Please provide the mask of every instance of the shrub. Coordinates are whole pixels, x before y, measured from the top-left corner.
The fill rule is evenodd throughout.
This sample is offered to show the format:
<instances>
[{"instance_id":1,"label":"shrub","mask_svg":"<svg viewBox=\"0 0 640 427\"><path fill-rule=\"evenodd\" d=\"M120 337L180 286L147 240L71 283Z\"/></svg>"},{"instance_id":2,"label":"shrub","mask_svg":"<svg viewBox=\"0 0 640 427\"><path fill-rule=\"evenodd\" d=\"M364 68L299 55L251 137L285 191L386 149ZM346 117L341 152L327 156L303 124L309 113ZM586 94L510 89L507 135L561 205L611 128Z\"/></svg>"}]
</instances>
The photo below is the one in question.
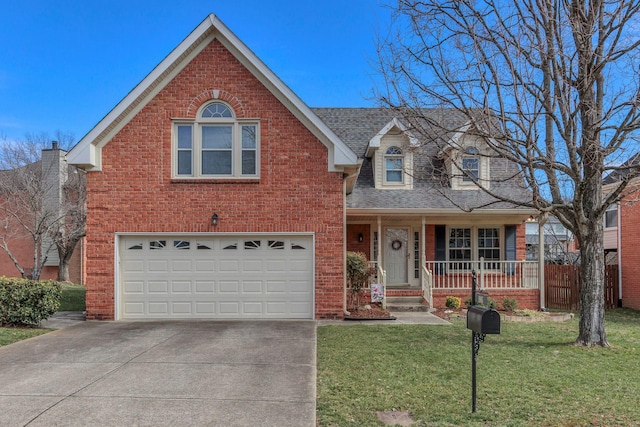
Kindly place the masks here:
<instances>
[{"instance_id":1,"label":"shrub","mask_svg":"<svg viewBox=\"0 0 640 427\"><path fill-rule=\"evenodd\" d=\"M487 308L493 309L497 309L498 305L497 301L494 299L490 297L488 297L487 302Z\"/></svg>"},{"instance_id":2,"label":"shrub","mask_svg":"<svg viewBox=\"0 0 640 427\"><path fill-rule=\"evenodd\" d=\"M355 301L356 307L359 306L360 300L360 294L368 282L370 277L374 274L375 270L369 267L365 254L361 252L347 252L346 267L347 265L347 279L350 290Z\"/></svg>"},{"instance_id":3,"label":"shrub","mask_svg":"<svg viewBox=\"0 0 640 427\"><path fill-rule=\"evenodd\" d=\"M464 303L466 307L470 307L472 304L472 298L473 297L469 296L464 299Z\"/></svg>"},{"instance_id":4,"label":"shrub","mask_svg":"<svg viewBox=\"0 0 640 427\"><path fill-rule=\"evenodd\" d=\"M508 311L512 312L516 310L518 306L517 300L514 298L505 298L502 303L503 308L507 311Z\"/></svg>"},{"instance_id":5,"label":"shrub","mask_svg":"<svg viewBox=\"0 0 640 427\"><path fill-rule=\"evenodd\" d=\"M34 326L39 325L42 320L46 319L57 311L60 305L61 289L61 285L55 281L39 281L15 278L0 277L0 325L17 326L23 325Z\"/></svg>"},{"instance_id":6,"label":"shrub","mask_svg":"<svg viewBox=\"0 0 640 427\"><path fill-rule=\"evenodd\" d=\"M458 309L461 305L461 299L457 297L453 296L448 296L447 295L445 304L447 308Z\"/></svg>"}]
</instances>

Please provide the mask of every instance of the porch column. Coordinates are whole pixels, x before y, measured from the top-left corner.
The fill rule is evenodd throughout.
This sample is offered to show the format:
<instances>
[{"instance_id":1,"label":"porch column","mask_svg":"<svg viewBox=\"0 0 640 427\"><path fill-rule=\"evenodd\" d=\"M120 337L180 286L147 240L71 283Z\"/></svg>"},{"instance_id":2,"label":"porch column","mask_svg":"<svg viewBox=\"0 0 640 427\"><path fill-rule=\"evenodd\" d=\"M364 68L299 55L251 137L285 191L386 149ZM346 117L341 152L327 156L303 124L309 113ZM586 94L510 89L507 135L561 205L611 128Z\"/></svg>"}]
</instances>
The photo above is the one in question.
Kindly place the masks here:
<instances>
[{"instance_id":1,"label":"porch column","mask_svg":"<svg viewBox=\"0 0 640 427\"><path fill-rule=\"evenodd\" d=\"M382 240L382 233L381 220L381 216L377 216L377 221L378 244L377 259L376 260L378 269L382 269L382 263L381 265L382 259L382 247L383 249Z\"/></svg>"},{"instance_id":2,"label":"porch column","mask_svg":"<svg viewBox=\"0 0 640 427\"><path fill-rule=\"evenodd\" d=\"M545 310L545 292L544 269L544 225L547 219L546 214L543 214L538 217L538 242L539 246L538 251L538 261L539 263L538 280L540 295L540 304L541 310Z\"/></svg>"}]
</instances>

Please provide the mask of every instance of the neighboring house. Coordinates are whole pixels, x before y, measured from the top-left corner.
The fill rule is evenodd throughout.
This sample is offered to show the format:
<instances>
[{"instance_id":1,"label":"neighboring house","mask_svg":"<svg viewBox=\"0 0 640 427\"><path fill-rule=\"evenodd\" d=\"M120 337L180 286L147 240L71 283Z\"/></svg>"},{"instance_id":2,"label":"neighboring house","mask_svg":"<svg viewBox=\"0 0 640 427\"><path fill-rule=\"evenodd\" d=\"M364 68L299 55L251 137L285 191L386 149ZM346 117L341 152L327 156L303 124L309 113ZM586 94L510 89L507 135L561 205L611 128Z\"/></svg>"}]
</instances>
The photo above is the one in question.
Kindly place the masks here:
<instances>
[{"instance_id":1,"label":"neighboring house","mask_svg":"<svg viewBox=\"0 0 640 427\"><path fill-rule=\"evenodd\" d=\"M564 264L573 263L577 261L579 253L576 249L575 241L571 232L555 217L550 216L544 223L543 227L544 249L544 257L545 263L558 264ZM539 256L539 226L537 218L532 218L526 222L526 260L537 260Z\"/></svg>"},{"instance_id":2,"label":"neighboring house","mask_svg":"<svg viewBox=\"0 0 640 427\"><path fill-rule=\"evenodd\" d=\"M604 215L604 250L608 264L618 264L620 290L621 306L640 310L640 283L638 279L640 275L640 252L637 248L640 244L640 194L636 177L629 183L627 195L619 203L609 206ZM625 170L610 173L603 181L603 192L607 193L619 181L628 178ZM640 152L632 157L621 166L640 164Z\"/></svg>"},{"instance_id":3,"label":"neighboring house","mask_svg":"<svg viewBox=\"0 0 640 427\"><path fill-rule=\"evenodd\" d=\"M42 182L45 198L42 205L48 212L59 212L62 199L63 187L67 178L68 166L65 157L66 151L60 149L54 141L52 148L42 150L41 160L26 166L28 168L41 168ZM30 277L34 259L34 239L16 219L0 209L0 221L4 230L0 231L7 242L12 254L23 268L25 268L25 273ZM45 235L41 244L37 249L40 259L46 255L46 260L40 275L40 279L57 279L59 259L57 250L50 237ZM79 241L69 264L69 276L71 282L79 284L83 283L82 268L83 242ZM15 277L21 277L20 273L9 256L4 250L0 249L0 276ZM0 179L12 179L13 170L0 171ZM31 212L25 212L23 219L24 223L29 227L35 223L29 216ZM36 202L33 206L40 206Z\"/></svg>"},{"instance_id":4,"label":"neighboring house","mask_svg":"<svg viewBox=\"0 0 640 427\"><path fill-rule=\"evenodd\" d=\"M490 200L469 177L506 177L514 169L503 160L483 157L484 145L470 138L466 150L438 150L415 139L388 109L310 109L215 16L208 17L67 154L69 163L87 169L87 319L214 318L342 318L346 312L345 250L362 250L378 265L381 281L400 294L421 295L435 306L448 295L468 294L471 268L478 268L484 288L500 288L501 295L521 295L523 306L538 306L539 293L534 282L538 264L525 262L525 220L535 212ZM495 191L530 197L518 182L496 183ZM460 121L458 131L450 135L465 144L467 124ZM458 207L488 203L487 207L467 213ZM434 158L443 166L436 175L428 168ZM457 172L460 167L467 172L464 178Z\"/></svg>"}]
</instances>

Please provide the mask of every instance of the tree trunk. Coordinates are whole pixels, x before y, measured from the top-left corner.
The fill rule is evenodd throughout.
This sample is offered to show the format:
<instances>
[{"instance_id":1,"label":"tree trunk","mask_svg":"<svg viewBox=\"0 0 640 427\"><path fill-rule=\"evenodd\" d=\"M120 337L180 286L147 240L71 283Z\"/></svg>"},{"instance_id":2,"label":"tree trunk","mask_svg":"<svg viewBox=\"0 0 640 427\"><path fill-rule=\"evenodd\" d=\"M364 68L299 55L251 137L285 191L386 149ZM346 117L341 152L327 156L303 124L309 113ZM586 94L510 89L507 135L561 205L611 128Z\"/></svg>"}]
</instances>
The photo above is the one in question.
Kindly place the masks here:
<instances>
[{"instance_id":1,"label":"tree trunk","mask_svg":"<svg viewBox=\"0 0 640 427\"><path fill-rule=\"evenodd\" d=\"M64 282L68 282L70 281L69 270L69 261L67 260L63 260L61 259L59 264L58 266L58 270L57 281Z\"/></svg>"},{"instance_id":2,"label":"tree trunk","mask_svg":"<svg viewBox=\"0 0 640 427\"><path fill-rule=\"evenodd\" d=\"M590 232L581 237L580 242L581 261L580 270L581 274L580 295L580 307L581 313L580 320L579 335L575 342L576 345L608 347L605 330L604 289L604 272L605 266L603 244L603 230L602 221L596 220L589 229Z\"/></svg>"}]
</instances>

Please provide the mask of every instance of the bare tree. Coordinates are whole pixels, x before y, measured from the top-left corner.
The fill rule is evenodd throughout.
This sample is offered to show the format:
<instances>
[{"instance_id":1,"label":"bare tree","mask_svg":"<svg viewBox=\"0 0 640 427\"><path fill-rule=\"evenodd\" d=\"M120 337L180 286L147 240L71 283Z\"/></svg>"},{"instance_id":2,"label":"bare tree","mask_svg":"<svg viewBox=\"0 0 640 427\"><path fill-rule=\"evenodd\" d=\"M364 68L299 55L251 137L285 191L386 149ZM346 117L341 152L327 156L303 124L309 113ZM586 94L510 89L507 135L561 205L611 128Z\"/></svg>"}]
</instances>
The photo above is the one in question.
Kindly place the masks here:
<instances>
[{"instance_id":1,"label":"bare tree","mask_svg":"<svg viewBox=\"0 0 640 427\"><path fill-rule=\"evenodd\" d=\"M65 152L60 150L60 144L66 148L73 143L73 136L58 131L55 136L58 140L55 147L49 148L50 138L48 134L28 134L22 141L10 141L5 138L0 145L0 248L6 253L22 276L38 279L48 259L55 250L58 260L58 280L69 281L69 262L77 243L85 234L85 223L86 217L84 172L68 167L64 158ZM27 240L32 246L32 258L28 263L17 256L17 247Z\"/></svg>"},{"instance_id":2,"label":"bare tree","mask_svg":"<svg viewBox=\"0 0 640 427\"><path fill-rule=\"evenodd\" d=\"M636 138L640 122L638 111L640 103L638 60L640 41L639 0L525 0L516 2L497 0L398 0L389 33L379 43L379 65L386 85L377 94L384 105L398 110L416 133L426 133L424 108L448 108L466 117L470 131L487 141L493 153L518 165L520 174L532 192L531 200L511 200L483 185L484 190L498 199L537 209L544 215L554 214L576 237L581 253L581 310L579 334L575 344L608 346L605 330L603 289L604 277L603 215L607 207L632 190L626 185L640 174L639 167L621 163L638 149ZM625 177L610 193L602 194L602 175L624 168ZM430 130L438 124L429 121Z\"/></svg>"}]
</instances>

